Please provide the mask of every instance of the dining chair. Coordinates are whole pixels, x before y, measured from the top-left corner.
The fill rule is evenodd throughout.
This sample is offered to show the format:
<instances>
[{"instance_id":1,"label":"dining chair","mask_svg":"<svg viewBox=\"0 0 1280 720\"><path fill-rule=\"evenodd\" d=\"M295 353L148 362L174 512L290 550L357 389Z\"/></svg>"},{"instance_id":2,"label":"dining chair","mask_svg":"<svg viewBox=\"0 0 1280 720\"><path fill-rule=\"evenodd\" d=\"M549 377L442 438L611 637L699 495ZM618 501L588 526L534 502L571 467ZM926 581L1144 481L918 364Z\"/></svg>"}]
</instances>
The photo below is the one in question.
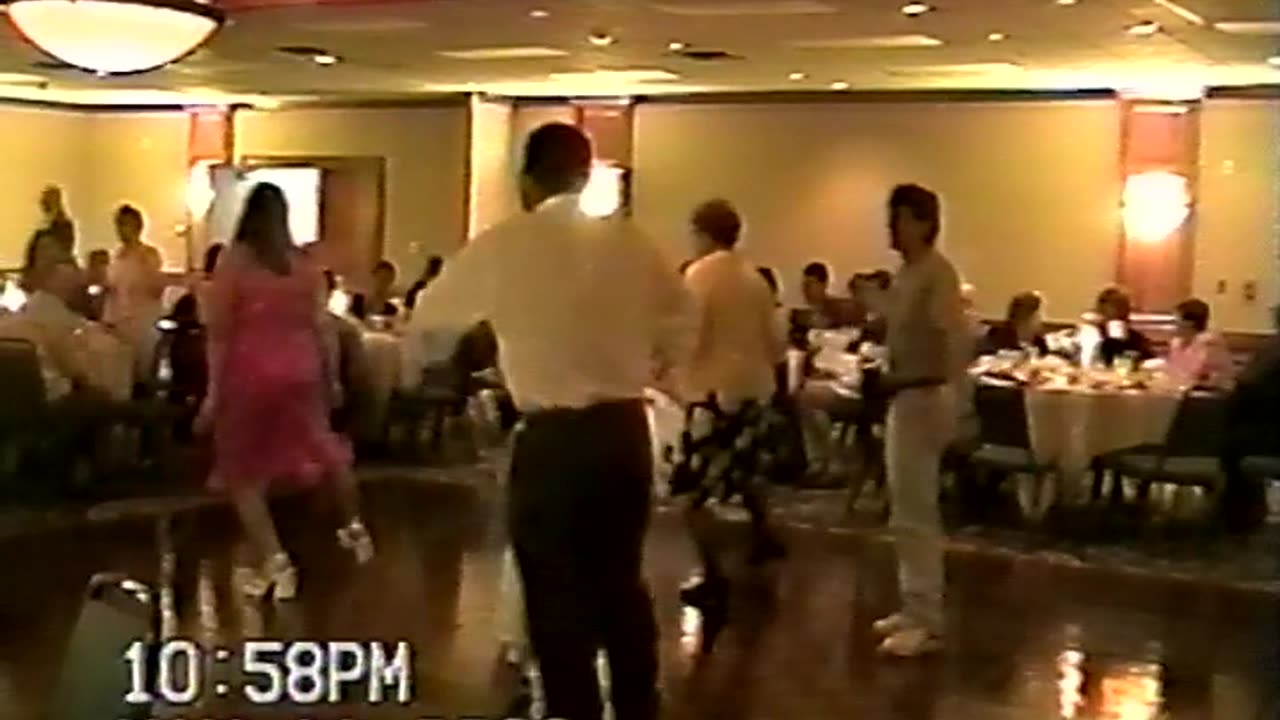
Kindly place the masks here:
<instances>
[{"instance_id":1,"label":"dining chair","mask_svg":"<svg viewBox=\"0 0 1280 720\"><path fill-rule=\"evenodd\" d=\"M1220 460L1225 443L1224 398L1220 395L1191 390L1182 396L1170 426L1162 443L1111 452L1098 459L1100 471L1111 474L1115 488L1125 478L1139 481L1138 500L1144 502L1154 484L1168 484L1183 487L1199 487L1215 494L1221 491L1225 483Z\"/></svg>"},{"instance_id":2,"label":"dining chair","mask_svg":"<svg viewBox=\"0 0 1280 720\"><path fill-rule=\"evenodd\" d=\"M28 463L36 458L35 453L44 437L42 430L48 417L48 407L45 395L44 379L36 346L27 340L0 338L0 387L4 387L4 401L0 403L0 474L7 484L28 468Z\"/></svg>"},{"instance_id":3,"label":"dining chair","mask_svg":"<svg viewBox=\"0 0 1280 720\"><path fill-rule=\"evenodd\" d=\"M1018 476L1030 478L1033 482L1033 494L1029 498L1019 491L1020 506L1027 519L1037 523L1048 509L1048 503L1044 502L1044 483L1056 476L1056 466L1037 457L1032 443L1023 387L980 384L975 391L974 402L978 420L978 445L967 457L967 464L976 471L980 482L989 482L994 473L997 481Z\"/></svg>"}]
</instances>

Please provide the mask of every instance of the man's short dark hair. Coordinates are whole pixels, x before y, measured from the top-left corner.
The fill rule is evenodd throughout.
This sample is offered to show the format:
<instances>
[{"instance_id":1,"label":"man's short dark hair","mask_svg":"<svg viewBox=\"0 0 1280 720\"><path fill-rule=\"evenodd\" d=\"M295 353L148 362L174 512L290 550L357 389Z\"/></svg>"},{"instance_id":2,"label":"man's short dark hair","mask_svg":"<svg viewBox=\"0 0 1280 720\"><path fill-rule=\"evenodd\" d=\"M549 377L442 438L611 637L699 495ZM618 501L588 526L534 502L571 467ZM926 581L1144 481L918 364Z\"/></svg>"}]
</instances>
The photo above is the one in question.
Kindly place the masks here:
<instances>
[{"instance_id":1,"label":"man's short dark hair","mask_svg":"<svg viewBox=\"0 0 1280 720\"><path fill-rule=\"evenodd\" d=\"M1041 309L1043 302L1039 293L1030 291L1018 293L1012 297L1007 309L1006 320L1011 323L1021 322L1031 317Z\"/></svg>"},{"instance_id":2,"label":"man's short dark hair","mask_svg":"<svg viewBox=\"0 0 1280 720\"><path fill-rule=\"evenodd\" d=\"M116 210L115 217L117 222L127 219L134 221L141 225L143 222L143 216L140 210L129 204L123 204Z\"/></svg>"},{"instance_id":3,"label":"man's short dark hair","mask_svg":"<svg viewBox=\"0 0 1280 720\"><path fill-rule=\"evenodd\" d=\"M892 287L893 277L891 272L883 269L879 269L868 274L867 278L870 283L881 290L888 290Z\"/></svg>"},{"instance_id":4,"label":"man's short dark hair","mask_svg":"<svg viewBox=\"0 0 1280 720\"><path fill-rule=\"evenodd\" d=\"M830 270L824 263L815 261L808 264L803 270L803 277L812 279L825 284L829 282L830 276Z\"/></svg>"},{"instance_id":5,"label":"man's short dark hair","mask_svg":"<svg viewBox=\"0 0 1280 720\"><path fill-rule=\"evenodd\" d=\"M931 245L935 243L940 230L940 202L938 196L933 192L919 185L913 184L901 184L892 189L889 201L889 209L891 218L900 209L904 209L915 219L929 224L930 230L924 239L926 244Z\"/></svg>"},{"instance_id":6,"label":"man's short dark hair","mask_svg":"<svg viewBox=\"0 0 1280 720\"><path fill-rule=\"evenodd\" d=\"M696 208L691 218L691 223L695 229L720 248L732 249L738 242L741 229L741 219L733 205L726 200L717 198L708 201Z\"/></svg>"},{"instance_id":7,"label":"man's short dark hair","mask_svg":"<svg viewBox=\"0 0 1280 720\"><path fill-rule=\"evenodd\" d=\"M779 293L779 284L775 273L771 267L759 266L757 271L774 294Z\"/></svg>"},{"instance_id":8,"label":"man's short dark hair","mask_svg":"<svg viewBox=\"0 0 1280 720\"><path fill-rule=\"evenodd\" d=\"M1197 298L1190 298L1179 303L1175 309L1178 317L1189 324L1199 332L1204 332L1208 327L1210 316L1210 308L1208 304Z\"/></svg>"},{"instance_id":9,"label":"man's short dark hair","mask_svg":"<svg viewBox=\"0 0 1280 720\"><path fill-rule=\"evenodd\" d=\"M388 260L383 259L376 263L373 269L374 273L384 272L388 272L392 274L396 274L396 269L393 263Z\"/></svg>"},{"instance_id":10,"label":"man's short dark hair","mask_svg":"<svg viewBox=\"0 0 1280 720\"><path fill-rule=\"evenodd\" d=\"M547 190L561 192L589 176L593 153L590 141L582 131L575 127L561 123L551 123L540 126L530 134L525 144L522 173Z\"/></svg>"}]
</instances>

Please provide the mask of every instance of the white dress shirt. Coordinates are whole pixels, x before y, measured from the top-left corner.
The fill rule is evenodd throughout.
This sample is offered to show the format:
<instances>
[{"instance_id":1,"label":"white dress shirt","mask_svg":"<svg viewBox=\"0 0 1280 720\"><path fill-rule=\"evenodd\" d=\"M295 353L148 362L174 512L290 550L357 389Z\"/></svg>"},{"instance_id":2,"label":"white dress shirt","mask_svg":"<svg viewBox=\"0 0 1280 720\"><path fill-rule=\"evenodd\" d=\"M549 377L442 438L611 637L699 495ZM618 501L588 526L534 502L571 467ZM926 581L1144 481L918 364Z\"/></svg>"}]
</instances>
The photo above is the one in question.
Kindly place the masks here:
<instances>
[{"instance_id":1,"label":"white dress shirt","mask_svg":"<svg viewBox=\"0 0 1280 720\"><path fill-rule=\"evenodd\" d=\"M691 304L676 272L630 222L620 218L593 219L580 212L577 195L565 195L546 201L533 211L507 219L473 239L422 293L406 329L411 343L420 339L424 331L470 326L484 319L491 323L498 341L500 365L515 403L522 411L586 407L598 402L641 398L660 364L682 366L692 343L693 322Z\"/></svg>"},{"instance_id":2,"label":"white dress shirt","mask_svg":"<svg viewBox=\"0 0 1280 720\"><path fill-rule=\"evenodd\" d=\"M722 403L732 406L746 400L768 400L775 391L775 367L784 357L784 338L777 327L773 297L767 285L756 270L731 251L720 250L711 253L692 264L685 273L685 284L694 300L698 322L697 339L686 375L683 393L688 400L699 400L714 394Z\"/></svg>"}]
</instances>

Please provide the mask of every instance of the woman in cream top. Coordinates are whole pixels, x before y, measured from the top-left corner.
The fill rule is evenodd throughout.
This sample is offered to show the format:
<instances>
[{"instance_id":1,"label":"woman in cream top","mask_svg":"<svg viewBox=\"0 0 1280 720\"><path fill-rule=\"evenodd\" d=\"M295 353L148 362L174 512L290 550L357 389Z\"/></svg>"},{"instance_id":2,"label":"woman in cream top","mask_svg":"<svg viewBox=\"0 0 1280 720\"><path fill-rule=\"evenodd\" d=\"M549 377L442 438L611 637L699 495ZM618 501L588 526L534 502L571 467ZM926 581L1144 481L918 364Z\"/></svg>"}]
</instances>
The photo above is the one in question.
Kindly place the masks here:
<instances>
[{"instance_id":1,"label":"woman in cream top","mask_svg":"<svg viewBox=\"0 0 1280 720\"><path fill-rule=\"evenodd\" d=\"M162 297L166 282L162 269L162 258L157 249L141 241L144 224L141 212L129 205L124 205L116 212L115 225L120 244L109 269L109 287L104 317L105 322L132 348L135 358L135 368L138 379L145 379L151 368L158 332L155 326L163 314Z\"/></svg>"}]
</instances>

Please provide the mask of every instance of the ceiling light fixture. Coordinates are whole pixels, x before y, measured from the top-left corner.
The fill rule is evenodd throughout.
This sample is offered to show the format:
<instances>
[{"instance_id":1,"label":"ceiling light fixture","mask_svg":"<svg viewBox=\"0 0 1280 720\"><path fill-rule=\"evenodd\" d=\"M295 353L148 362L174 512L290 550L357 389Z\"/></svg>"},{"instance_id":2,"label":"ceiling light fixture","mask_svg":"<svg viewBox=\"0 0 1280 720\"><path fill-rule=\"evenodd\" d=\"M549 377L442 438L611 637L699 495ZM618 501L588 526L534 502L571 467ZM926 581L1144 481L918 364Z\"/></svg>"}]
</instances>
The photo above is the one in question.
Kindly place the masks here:
<instances>
[{"instance_id":1,"label":"ceiling light fixture","mask_svg":"<svg viewBox=\"0 0 1280 720\"><path fill-rule=\"evenodd\" d=\"M606 47L615 43L615 38L611 35L605 32L595 31L588 36L588 42L592 45L599 47Z\"/></svg>"},{"instance_id":2,"label":"ceiling light fixture","mask_svg":"<svg viewBox=\"0 0 1280 720\"><path fill-rule=\"evenodd\" d=\"M901 10L902 14L913 17L922 15L934 9L930 6L923 3L914 2L902 6Z\"/></svg>"},{"instance_id":3,"label":"ceiling light fixture","mask_svg":"<svg viewBox=\"0 0 1280 720\"><path fill-rule=\"evenodd\" d=\"M45 53L67 64L102 75L138 73L159 68L184 58L204 44L225 22L225 15L216 7L193 0L12 0L7 7L7 16L22 36Z\"/></svg>"},{"instance_id":4,"label":"ceiling light fixture","mask_svg":"<svg viewBox=\"0 0 1280 720\"><path fill-rule=\"evenodd\" d=\"M1280 55L1267 58L1266 63L1274 67L1280 67Z\"/></svg>"},{"instance_id":5,"label":"ceiling light fixture","mask_svg":"<svg viewBox=\"0 0 1280 720\"><path fill-rule=\"evenodd\" d=\"M801 81L806 79L807 75L802 72L793 72L788 75L788 79L792 81Z\"/></svg>"},{"instance_id":6,"label":"ceiling light fixture","mask_svg":"<svg viewBox=\"0 0 1280 720\"><path fill-rule=\"evenodd\" d=\"M987 35L987 40L993 42L999 42L1004 40L1008 37L1003 33L998 32L994 32Z\"/></svg>"},{"instance_id":7,"label":"ceiling light fixture","mask_svg":"<svg viewBox=\"0 0 1280 720\"><path fill-rule=\"evenodd\" d=\"M1056 0L1056 4L1062 6L1069 6L1077 4L1077 0Z\"/></svg>"},{"instance_id":8,"label":"ceiling light fixture","mask_svg":"<svg viewBox=\"0 0 1280 720\"><path fill-rule=\"evenodd\" d=\"M849 90L850 86L848 82L838 81L834 82L830 86L832 90L841 91Z\"/></svg>"},{"instance_id":9,"label":"ceiling light fixture","mask_svg":"<svg viewBox=\"0 0 1280 720\"><path fill-rule=\"evenodd\" d=\"M686 43L678 41L673 41L668 43L667 47L669 51L678 52L686 49L688 46Z\"/></svg>"},{"instance_id":10,"label":"ceiling light fixture","mask_svg":"<svg viewBox=\"0 0 1280 720\"><path fill-rule=\"evenodd\" d=\"M543 19L547 18L551 14L547 11L542 9L534 9L529 12L529 17L535 19Z\"/></svg>"},{"instance_id":11,"label":"ceiling light fixture","mask_svg":"<svg viewBox=\"0 0 1280 720\"><path fill-rule=\"evenodd\" d=\"M1228 34L1250 36L1267 36L1280 35L1280 21L1225 21L1214 23L1214 29Z\"/></svg>"},{"instance_id":12,"label":"ceiling light fixture","mask_svg":"<svg viewBox=\"0 0 1280 720\"><path fill-rule=\"evenodd\" d=\"M1145 21L1130 26L1126 28L1126 32L1130 35L1140 37L1147 37L1152 36L1160 32L1161 26L1157 23L1153 21Z\"/></svg>"},{"instance_id":13,"label":"ceiling light fixture","mask_svg":"<svg viewBox=\"0 0 1280 720\"><path fill-rule=\"evenodd\" d=\"M322 66L332 66L337 64L341 61L339 57L331 54L318 54L312 57L312 61L316 64Z\"/></svg>"}]
</instances>

